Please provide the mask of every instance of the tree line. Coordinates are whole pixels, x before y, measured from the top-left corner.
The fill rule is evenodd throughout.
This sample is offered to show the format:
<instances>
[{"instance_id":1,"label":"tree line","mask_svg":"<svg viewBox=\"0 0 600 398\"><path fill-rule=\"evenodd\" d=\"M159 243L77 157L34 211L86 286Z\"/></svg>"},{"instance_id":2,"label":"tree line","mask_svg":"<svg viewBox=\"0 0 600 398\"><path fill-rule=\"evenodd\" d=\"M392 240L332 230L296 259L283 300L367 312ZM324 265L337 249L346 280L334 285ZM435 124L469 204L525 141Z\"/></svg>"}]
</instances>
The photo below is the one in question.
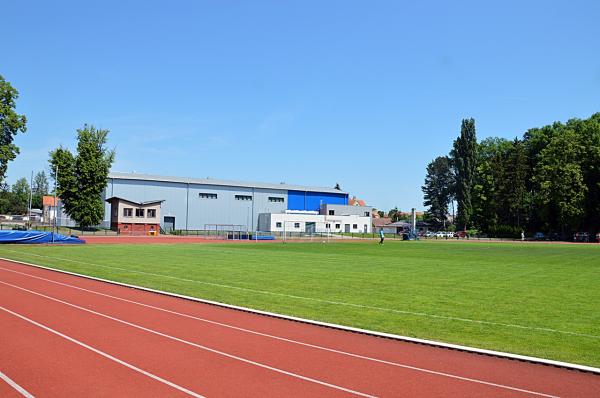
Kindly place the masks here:
<instances>
[{"instance_id":1,"label":"tree line","mask_svg":"<svg viewBox=\"0 0 600 398\"><path fill-rule=\"evenodd\" d=\"M474 119L462 120L461 131L448 155L437 157L428 164L425 181L423 186L424 204L427 208L426 219L438 227L444 224L448 218L450 205L457 204L457 213L453 220L456 229L463 230L475 229L496 237L517 237L522 231L530 233L539 231L565 238L575 231L597 232L600 227L600 112L587 119L571 119L565 123L557 122L546 126L528 129L522 137L509 140L502 138L492 137L477 141Z\"/></svg>"},{"instance_id":2,"label":"tree line","mask_svg":"<svg viewBox=\"0 0 600 398\"><path fill-rule=\"evenodd\" d=\"M5 183L0 186L0 214L24 215L28 213L30 196L32 200L32 208L37 209L42 209L43 203L43 196L50 194L48 180L44 170L36 174L32 184L25 178L20 178L11 186Z\"/></svg>"}]
</instances>

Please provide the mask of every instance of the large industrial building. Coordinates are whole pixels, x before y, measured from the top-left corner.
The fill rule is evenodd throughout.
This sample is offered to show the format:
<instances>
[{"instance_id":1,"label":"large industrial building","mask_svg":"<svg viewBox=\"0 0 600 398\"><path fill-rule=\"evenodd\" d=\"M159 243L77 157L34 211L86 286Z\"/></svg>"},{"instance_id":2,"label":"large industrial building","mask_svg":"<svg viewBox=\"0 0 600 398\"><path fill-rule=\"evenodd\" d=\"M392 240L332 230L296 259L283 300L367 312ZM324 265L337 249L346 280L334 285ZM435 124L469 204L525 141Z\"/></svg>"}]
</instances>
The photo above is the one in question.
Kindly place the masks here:
<instances>
[{"instance_id":1,"label":"large industrial building","mask_svg":"<svg viewBox=\"0 0 600 398\"><path fill-rule=\"evenodd\" d=\"M330 231L349 232L371 232L371 209L364 207L359 210L354 210L348 204L348 193L336 189L311 187L283 184L251 183L210 179L168 177L131 173L118 173L114 172L109 174L108 184L104 193L104 199L117 198L132 203L161 202L159 225L166 231L175 229L198 230L230 226L241 230L258 231L260 218L261 230L268 231L283 230L288 222L285 217L296 220L289 227L296 231L307 232L318 232L329 226ZM111 206L107 201L105 211L105 225L111 224ZM126 210L132 217L145 213ZM333 221L327 222L328 216Z\"/></svg>"}]
</instances>

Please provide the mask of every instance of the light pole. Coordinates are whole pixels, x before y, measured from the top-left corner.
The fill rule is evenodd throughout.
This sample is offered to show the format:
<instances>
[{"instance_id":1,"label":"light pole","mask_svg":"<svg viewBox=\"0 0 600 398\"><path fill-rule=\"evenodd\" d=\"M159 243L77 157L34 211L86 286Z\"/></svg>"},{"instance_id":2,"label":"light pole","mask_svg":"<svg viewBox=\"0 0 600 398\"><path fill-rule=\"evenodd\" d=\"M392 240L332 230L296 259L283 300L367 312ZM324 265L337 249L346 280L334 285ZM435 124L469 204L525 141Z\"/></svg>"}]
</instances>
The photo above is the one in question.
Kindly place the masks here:
<instances>
[{"instance_id":1,"label":"light pole","mask_svg":"<svg viewBox=\"0 0 600 398\"><path fill-rule=\"evenodd\" d=\"M32 205L33 185L33 171L31 172L30 187L30 191L28 209L28 220L29 226L28 230L30 230L32 225L32 219L31 221L32 211Z\"/></svg>"},{"instance_id":2,"label":"light pole","mask_svg":"<svg viewBox=\"0 0 600 398\"><path fill-rule=\"evenodd\" d=\"M54 188L54 206L55 212L53 221L52 236L52 242L53 244L55 240L54 238L55 230L57 227L58 208L57 189L58 170L58 166L57 164L55 169Z\"/></svg>"}]
</instances>

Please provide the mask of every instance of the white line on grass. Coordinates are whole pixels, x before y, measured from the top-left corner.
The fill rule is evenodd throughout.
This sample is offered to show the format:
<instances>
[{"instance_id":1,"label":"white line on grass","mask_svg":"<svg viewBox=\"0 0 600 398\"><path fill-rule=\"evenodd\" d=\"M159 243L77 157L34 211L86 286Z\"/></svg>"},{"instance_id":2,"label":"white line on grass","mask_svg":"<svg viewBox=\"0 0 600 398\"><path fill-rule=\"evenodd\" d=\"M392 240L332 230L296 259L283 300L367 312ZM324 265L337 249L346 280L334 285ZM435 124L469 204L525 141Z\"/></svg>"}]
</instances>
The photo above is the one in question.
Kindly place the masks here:
<instances>
[{"instance_id":1,"label":"white line on grass","mask_svg":"<svg viewBox=\"0 0 600 398\"><path fill-rule=\"evenodd\" d=\"M231 354L221 351L199 344L182 339L133 323L92 310L37 292L15 285L6 282L0 281L0 283L56 302L108 319L133 327L146 332L150 333L197 348L219 355L265 369L313 383L359 396L367 398L374 398L374 396L322 381L274 367ZM4 309L2 306L0 309Z\"/></svg>"},{"instance_id":2,"label":"white line on grass","mask_svg":"<svg viewBox=\"0 0 600 398\"><path fill-rule=\"evenodd\" d=\"M512 324L489 321L458 317L411 311L394 309L383 307L343 302L316 298L288 294L248 288L203 281L193 279L181 278L169 275L140 271L127 268L87 262L32 253L5 249L2 250L14 253L23 254L44 258L75 263L92 266L100 267L139 274L159 277L211 286L231 289L261 294L277 296L336 305L389 312L408 315L441 319L486 325L514 328L544 332L556 333L596 339L600 339L599 335L588 334L542 327L529 326L517 324Z\"/></svg>"},{"instance_id":3,"label":"white line on grass","mask_svg":"<svg viewBox=\"0 0 600 398\"><path fill-rule=\"evenodd\" d=\"M87 349L108 359L140 373L144 375L167 385L196 398L204 398L203 396L178 385L128 363L102 351L64 334L47 326L37 322L25 316L10 310L0 305L0 309L17 317L43 329Z\"/></svg>"},{"instance_id":4,"label":"white line on grass","mask_svg":"<svg viewBox=\"0 0 600 398\"><path fill-rule=\"evenodd\" d=\"M35 398L34 396L22 387L7 376L7 375L0 371L0 379L4 380L7 384L8 384L15 390L25 397L28 398Z\"/></svg>"},{"instance_id":5,"label":"white line on grass","mask_svg":"<svg viewBox=\"0 0 600 398\"><path fill-rule=\"evenodd\" d=\"M543 396L549 396L540 393L476 379L469 378L452 374L432 370L380 359L365 356L312 344L263 333L198 317L135 301L80 287L25 273L0 267L0 270L7 271L71 288L95 294L101 296L129 303L183 317L248 333L312 348L351 357L375 362L398 367L427 373L486 385L513 390L530 394L537 394Z\"/></svg>"}]
</instances>

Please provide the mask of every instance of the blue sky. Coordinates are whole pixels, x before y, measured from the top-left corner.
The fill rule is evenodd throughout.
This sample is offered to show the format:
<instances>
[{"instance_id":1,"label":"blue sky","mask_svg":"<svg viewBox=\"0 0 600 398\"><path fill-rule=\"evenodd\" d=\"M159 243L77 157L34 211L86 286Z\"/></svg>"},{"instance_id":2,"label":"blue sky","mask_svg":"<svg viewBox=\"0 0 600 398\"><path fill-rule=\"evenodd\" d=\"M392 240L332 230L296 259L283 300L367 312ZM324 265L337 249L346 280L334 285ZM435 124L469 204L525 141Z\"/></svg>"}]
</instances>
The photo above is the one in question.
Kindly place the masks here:
<instances>
[{"instance_id":1,"label":"blue sky","mask_svg":"<svg viewBox=\"0 0 600 398\"><path fill-rule=\"evenodd\" d=\"M0 73L20 91L18 110L29 117L28 132L16 139L22 154L8 167L8 183L47 167L47 151L60 145L74 147L76 129L86 123L111 130L109 146L117 149L113 170L171 175L332 186L338 181L344 189L381 209L423 207L421 188L427 163L436 156L447 153L464 117L476 118L478 137L498 136L510 138L521 135L526 129L574 117L586 118L600 109L600 1L409 2L307 1L102 1L91 5L86 2L3 2Z\"/></svg>"}]
</instances>

